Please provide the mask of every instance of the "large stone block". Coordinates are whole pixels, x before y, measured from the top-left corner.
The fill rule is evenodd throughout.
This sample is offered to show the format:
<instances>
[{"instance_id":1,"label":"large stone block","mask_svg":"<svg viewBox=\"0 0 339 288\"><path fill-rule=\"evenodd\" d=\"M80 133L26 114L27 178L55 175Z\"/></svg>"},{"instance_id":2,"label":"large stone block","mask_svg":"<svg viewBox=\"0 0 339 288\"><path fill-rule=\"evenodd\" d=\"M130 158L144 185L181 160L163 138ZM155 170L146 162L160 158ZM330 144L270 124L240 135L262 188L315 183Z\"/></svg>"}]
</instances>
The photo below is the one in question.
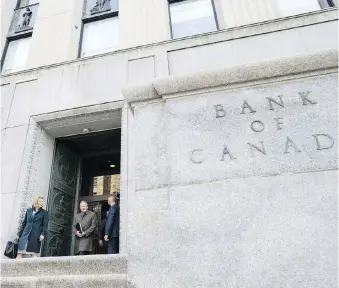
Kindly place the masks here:
<instances>
[{"instance_id":1,"label":"large stone block","mask_svg":"<svg viewBox=\"0 0 339 288\"><path fill-rule=\"evenodd\" d=\"M172 187L169 192L170 198L170 210L145 209L142 205L129 212L128 246L129 262L129 280L133 287L229 287L257 288L268 287L333 288L337 285L337 172L333 171L319 172L262 177L247 177L209 183Z\"/></svg>"},{"instance_id":2,"label":"large stone block","mask_svg":"<svg viewBox=\"0 0 339 288\"><path fill-rule=\"evenodd\" d=\"M135 59L128 61L128 84L131 85L140 85L149 82L155 78L155 60L154 56L150 56L150 57L141 58L139 59Z\"/></svg>"},{"instance_id":3,"label":"large stone block","mask_svg":"<svg viewBox=\"0 0 339 288\"><path fill-rule=\"evenodd\" d=\"M287 57L305 53L307 52L306 46L301 39L298 29L290 29L292 30L279 31L279 32L260 35L252 37L248 37L232 41L232 47L234 55L234 64L241 64L277 58L283 57Z\"/></svg>"},{"instance_id":4,"label":"large stone block","mask_svg":"<svg viewBox=\"0 0 339 288\"><path fill-rule=\"evenodd\" d=\"M75 3L78 1L74 0L60 0L56 3L52 2L43 2L39 3L39 8L37 16L37 18L47 18L52 17L59 14L63 14L74 10Z\"/></svg>"},{"instance_id":5,"label":"large stone block","mask_svg":"<svg viewBox=\"0 0 339 288\"><path fill-rule=\"evenodd\" d=\"M90 63L76 65L63 68L63 73L61 83L61 90L58 99L58 106L60 110L97 104L122 100L123 98L120 90L126 85L127 79L127 65L125 57L113 57L94 61Z\"/></svg>"},{"instance_id":6,"label":"large stone block","mask_svg":"<svg viewBox=\"0 0 339 288\"><path fill-rule=\"evenodd\" d=\"M37 277L63 275L83 275L117 274L125 274L127 271L127 259L126 255L118 254L120 255L98 255L80 256L54 257L30 258L22 259L19 261L5 260L1 260L1 277L15 277L19 276L24 277Z\"/></svg>"},{"instance_id":7,"label":"large stone block","mask_svg":"<svg viewBox=\"0 0 339 288\"><path fill-rule=\"evenodd\" d=\"M33 80L31 81L22 82L16 84L10 112L8 120L7 127L12 127L27 124L29 123L29 119L31 115L35 114L36 109L37 109L36 105L40 105L35 100L37 96L37 81ZM49 97L46 94L45 97Z\"/></svg>"},{"instance_id":8,"label":"large stone block","mask_svg":"<svg viewBox=\"0 0 339 288\"><path fill-rule=\"evenodd\" d=\"M164 116L166 112L163 103L155 103L151 105L142 107L136 107L134 113L137 120L134 127L134 146L137 152L135 155L135 181L136 189L148 189L152 187L160 187L168 183L168 175L167 164L168 160L166 140L166 122Z\"/></svg>"},{"instance_id":9,"label":"large stone block","mask_svg":"<svg viewBox=\"0 0 339 288\"><path fill-rule=\"evenodd\" d=\"M12 101L14 93L15 85L13 84L8 84L6 85L2 85L0 89L1 89L1 129L3 129L7 127L7 123L12 103Z\"/></svg>"},{"instance_id":10,"label":"large stone block","mask_svg":"<svg viewBox=\"0 0 339 288\"><path fill-rule=\"evenodd\" d=\"M235 60L234 62L233 51L231 44L231 40L226 42L217 43L209 45L206 45L168 52L168 58L170 75L174 75L186 73L190 73L214 69L219 69L234 66Z\"/></svg>"},{"instance_id":11,"label":"large stone block","mask_svg":"<svg viewBox=\"0 0 339 288\"><path fill-rule=\"evenodd\" d=\"M9 193L4 193L0 194L1 210L1 224L0 228L1 234L1 248L0 246L1 252L0 257L3 258L3 252L6 246L8 240L13 240L10 236L9 232L11 223L11 219L13 218L13 208L15 204L16 193L15 192L11 192Z\"/></svg>"},{"instance_id":12,"label":"large stone block","mask_svg":"<svg viewBox=\"0 0 339 288\"><path fill-rule=\"evenodd\" d=\"M329 22L321 23L317 25L306 26L301 28L299 31L301 39L309 52L313 51L329 49L338 49L338 26L336 21L331 21ZM318 37L314 37L315 34Z\"/></svg>"},{"instance_id":13,"label":"large stone block","mask_svg":"<svg viewBox=\"0 0 339 288\"><path fill-rule=\"evenodd\" d=\"M13 128L7 128L6 130L5 139L2 146L1 157L2 155L1 164L1 193L16 192L19 178L23 155L24 149L25 147L28 128L28 125L24 125Z\"/></svg>"},{"instance_id":14,"label":"large stone block","mask_svg":"<svg viewBox=\"0 0 339 288\"><path fill-rule=\"evenodd\" d=\"M70 39L72 30L76 28L72 25L74 20L74 11L68 10L63 13L51 15L48 17L37 17L34 27L34 33L32 37L32 41L27 60L27 68L35 68L41 66L49 65L62 62L67 60L68 52L74 47L69 47ZM47 10L41 12L48 14ZM75 1L69 1L70 4ZM51 5L50 2L46 5Z\"/></svg>"},{"instance_id":15,"label":"large stone block","mask_svg":"<svg viewBox=\"0 0 339 288\"><path fill-rule=\"evenodd\" d=\"M168 100L166 104L167 151L170 176L170 183L174 185L218 180L226 178L273 175L285 173L301 173L324 170L337 169L337 75L303 79L284 83L272 84L263 87L249 88L181 99ZM154 176L146 172L151 170L151 163L146 162L148 167L143 167L145 179ZM139 156L144 153L139 146Z\"/></svg>"}]
</instances>

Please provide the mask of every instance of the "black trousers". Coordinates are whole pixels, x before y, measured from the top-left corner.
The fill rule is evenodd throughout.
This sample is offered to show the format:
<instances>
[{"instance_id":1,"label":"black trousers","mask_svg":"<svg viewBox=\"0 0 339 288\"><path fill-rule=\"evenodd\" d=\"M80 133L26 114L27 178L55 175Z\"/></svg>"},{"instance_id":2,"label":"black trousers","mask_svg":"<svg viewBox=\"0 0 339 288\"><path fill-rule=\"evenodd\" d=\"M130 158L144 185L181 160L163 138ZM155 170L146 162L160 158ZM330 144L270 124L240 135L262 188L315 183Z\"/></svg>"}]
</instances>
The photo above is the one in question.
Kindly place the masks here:
<instances>
[{"instance_id":1,"label":"black trousers","mask_svg":"<svg viewBox=\"0 0 339 288\"><path fill-rule=\"evenodd\" d=\"M109 238L108 245L108 254L118 254L119 252L119 237L114 237L110 239Z\"/></svg>"}]
</instances>

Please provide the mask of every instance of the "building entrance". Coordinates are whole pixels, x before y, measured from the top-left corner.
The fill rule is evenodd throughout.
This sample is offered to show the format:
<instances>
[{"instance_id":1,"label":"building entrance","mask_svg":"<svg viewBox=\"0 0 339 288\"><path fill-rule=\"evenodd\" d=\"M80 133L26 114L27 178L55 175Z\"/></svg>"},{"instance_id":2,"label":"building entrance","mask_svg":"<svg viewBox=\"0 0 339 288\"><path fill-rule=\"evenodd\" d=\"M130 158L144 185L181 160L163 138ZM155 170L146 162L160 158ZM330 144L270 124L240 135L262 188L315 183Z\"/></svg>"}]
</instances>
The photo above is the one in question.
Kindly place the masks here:
<instances>
[{"instance_id":1,"label":"building entrance","mask_svg":"<svg viewBox=\"0 0 339 288\"><path fill-rule=\"evenodd\" d=\"M106 131L79 135L57 139L56 142L52 170L47 207L50 219L45 242L42 253L43 256L63 256L74 255L74 249L75 237L72 232L72 227L75 214L80 213L79 204L82 201L86 201L89 206L89 210L95 213L98 220L98 224L94 233L92 247L93 254L105 254L107 249L105 241L101 242L103 239L104 227L109 207L107 202L107 198L114 193L120 193L120 165L121 133L120 129Z\"/></svg>"}]
</instances>

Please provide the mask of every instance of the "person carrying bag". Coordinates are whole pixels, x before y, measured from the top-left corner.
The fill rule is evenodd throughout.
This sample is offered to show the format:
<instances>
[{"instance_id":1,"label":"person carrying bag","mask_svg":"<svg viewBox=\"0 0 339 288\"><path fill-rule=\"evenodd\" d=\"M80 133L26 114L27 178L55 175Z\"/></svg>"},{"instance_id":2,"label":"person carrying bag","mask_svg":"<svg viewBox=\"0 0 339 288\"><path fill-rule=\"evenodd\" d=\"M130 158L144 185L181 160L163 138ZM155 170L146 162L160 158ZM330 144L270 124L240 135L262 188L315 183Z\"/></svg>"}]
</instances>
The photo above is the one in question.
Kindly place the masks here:
<instances>
[{"instance_id":1,"label":"person carrying bag","mask_svg":"<svg viewBox=\"0 0 339 288\"><path fill-rule=\"evenodd\" d=\"M23 255L29 255L32 257L36 257L40 256L41 243L44 239L47 232L48 222L48 215L47 211L43 209L43 197L39 197L33 200L32 208L27 209L25 217L23 223L21 224L17 238L19 238L18 248L17 259L23 258Z\"/></svg>"}]
</instances>

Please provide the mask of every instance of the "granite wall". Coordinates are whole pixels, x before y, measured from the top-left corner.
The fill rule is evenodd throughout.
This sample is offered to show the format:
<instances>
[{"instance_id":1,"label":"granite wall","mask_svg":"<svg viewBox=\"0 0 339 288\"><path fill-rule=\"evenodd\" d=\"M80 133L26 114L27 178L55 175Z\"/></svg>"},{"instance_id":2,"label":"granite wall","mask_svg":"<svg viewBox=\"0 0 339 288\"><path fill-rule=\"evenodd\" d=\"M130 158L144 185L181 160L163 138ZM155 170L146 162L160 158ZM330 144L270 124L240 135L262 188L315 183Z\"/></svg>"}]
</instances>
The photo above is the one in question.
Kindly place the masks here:
<instances>
[{"instance_id":1,"label":"granite wall","mask_svg":"<svg viewBox=\"0 0 339 288\"><path fill-rule=\"evenodd\" d=\"M337 133L337 52L327 52L272 61L209 72L196 73L154 81L149 86L126 88L123 95L131 104L129 117L129 159L132 167L129 172L130 185L128 195L128 232L129 280L131 287L247 287L251 288L274 287L337 287Z\"/></svg>"}]
</instances>

